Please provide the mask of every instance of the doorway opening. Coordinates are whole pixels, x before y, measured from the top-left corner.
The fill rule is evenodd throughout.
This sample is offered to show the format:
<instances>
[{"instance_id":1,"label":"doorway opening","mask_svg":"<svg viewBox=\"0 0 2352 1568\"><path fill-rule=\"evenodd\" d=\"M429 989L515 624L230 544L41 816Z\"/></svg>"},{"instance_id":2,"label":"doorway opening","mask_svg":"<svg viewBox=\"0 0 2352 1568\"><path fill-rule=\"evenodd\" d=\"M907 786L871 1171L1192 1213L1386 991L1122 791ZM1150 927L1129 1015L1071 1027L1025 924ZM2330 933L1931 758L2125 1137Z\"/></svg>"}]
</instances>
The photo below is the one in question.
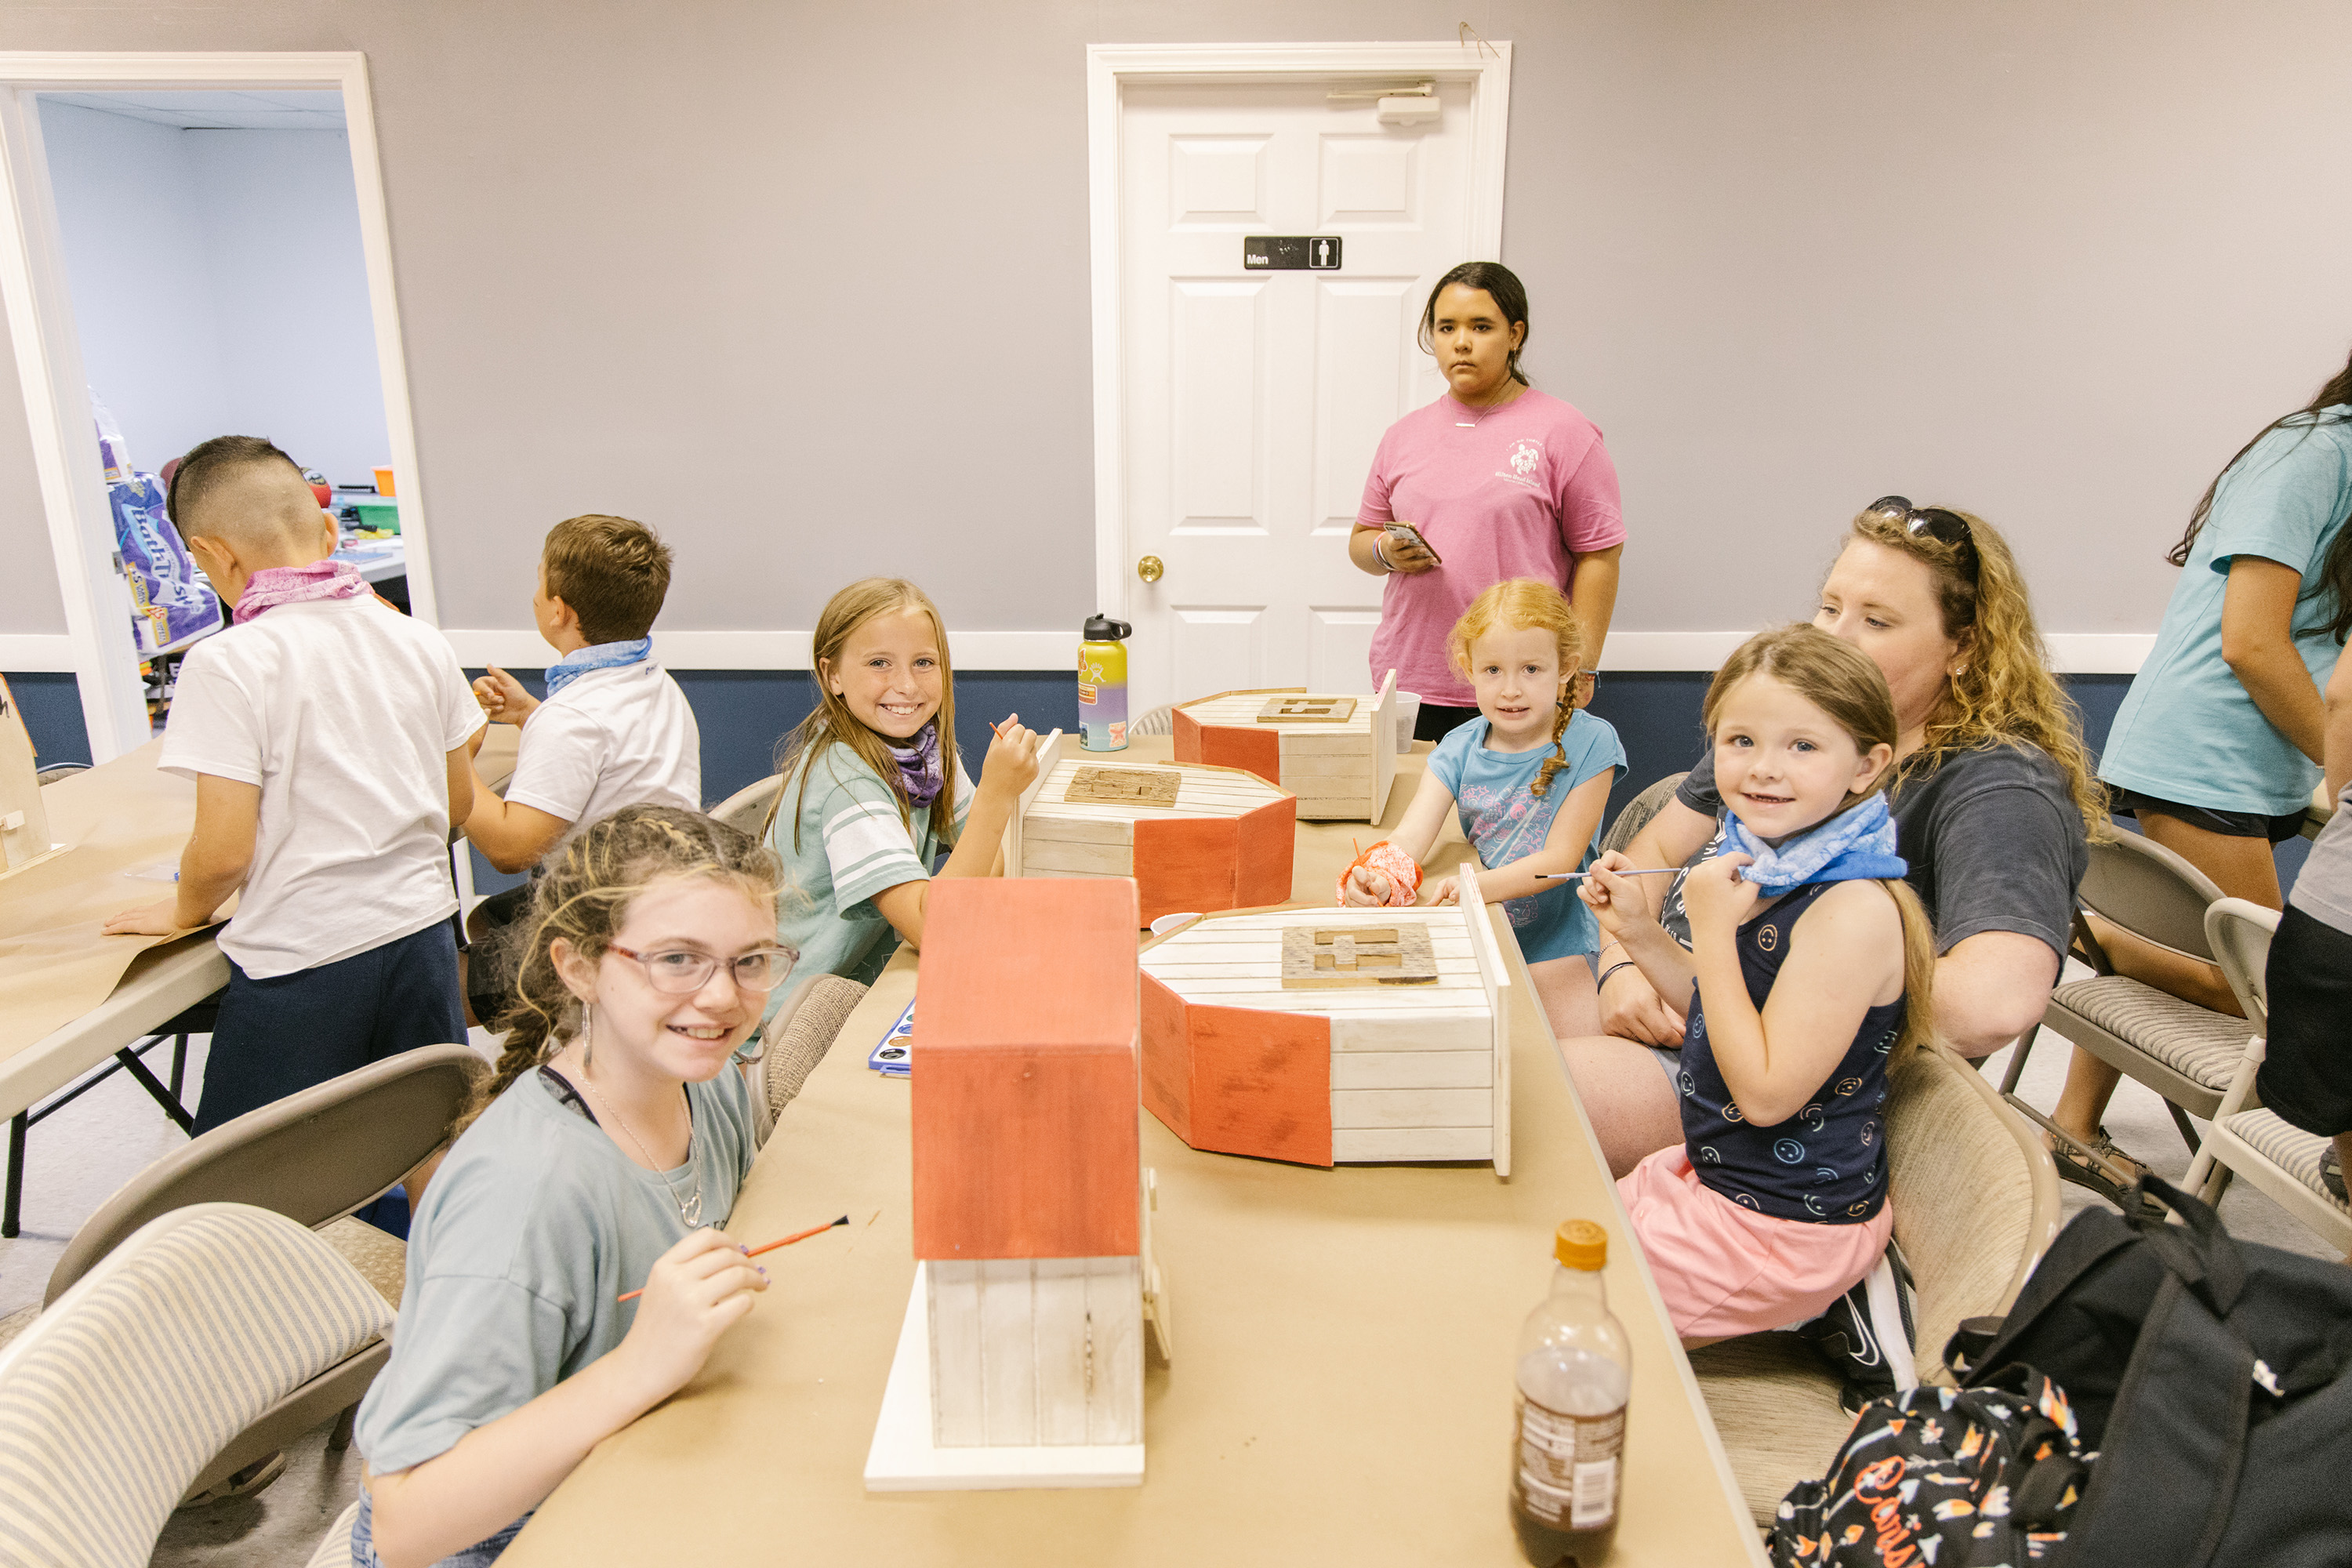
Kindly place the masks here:
<instances>
[{"instance_id":1,"label":"doorway opening","mask_svg":"<svg viewBox=\"0 0 2352 1568\"><path fill-rule=\"evenodd\" d=\"M224 620L163 512L166 465L197 442L224 433L268 437L312 477L322 504L344 527L341 552L396 607L433 619L429 563L370 105L360 56L0 56L0 138L11 197L0 214L0 269L90 752L100 763L148 740L160 720L176 658Z\"/></svg>"}]
</instances>

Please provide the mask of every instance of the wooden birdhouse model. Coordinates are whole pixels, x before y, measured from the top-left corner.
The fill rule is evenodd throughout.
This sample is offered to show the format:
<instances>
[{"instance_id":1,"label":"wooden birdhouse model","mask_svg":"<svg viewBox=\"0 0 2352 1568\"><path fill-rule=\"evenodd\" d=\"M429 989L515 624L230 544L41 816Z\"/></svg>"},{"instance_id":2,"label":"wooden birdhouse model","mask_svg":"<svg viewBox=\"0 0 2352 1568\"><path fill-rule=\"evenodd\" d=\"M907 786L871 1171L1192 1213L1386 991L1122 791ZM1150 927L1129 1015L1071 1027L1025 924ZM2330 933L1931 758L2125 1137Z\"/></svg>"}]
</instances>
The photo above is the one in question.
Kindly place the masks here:
<instances>
[{"instance_id":1,"label":"wooden birdhouse model","mask_svg":"<svg viewBox=\"0 0 2352 1568\"><path fill-rule=\"evenodd\" d=\"M1285 911L1202 919L1143 951L1143 1104L1193 1148L1309 1163L1489 1160L1498 1174L1509 1173L1508 977L1475 879L1465 877L1462 906Z\"/></svg>"},{"instance_id":2,"label":"wooden birdhouse model","mask_svg":"<svg viewBox=\"0 0 2352 1568\"><path fill-rule=\"evenodd\" d=\"M1142 923L1171 912L1221 910L1286 902L1291 898L1296 818L1294 797L1250 772L1234 768L1097 760L1058 731L1041 742L1038 778L1024 794L1004 837L1006 877L1133 879Z\"/></svg>"},{"instance_id":3,"label":"wooden birdhouse model","mask_svg":"<svg viewBox=\"0 0 2352 1568\"><path fill-rule=\"evenodd\" d=\"M867 1485L882 1489L1132 1484L1141 1478L1146 1316L1162 1321L1139 1158L1135 885L1124 879L1065 882L973 879L936 880L929 888L911 1047L914 1290L867 1467Z\"/></svg>"},{"instance_id":4,"label":"wooden birdhouse model","mask_svg":"<svg viewBox=\"0 0 2352 1568\"><path fill-rule=\"evenodd\" d=\"M1385 814L1397 752L1393 669L1373 697L1316 695L1295 689L1232 691L1178 705L1172 712L1176 760L1246 769L1295 795L1300 820L1380 820Z\"/></svg>"}]
</instances>

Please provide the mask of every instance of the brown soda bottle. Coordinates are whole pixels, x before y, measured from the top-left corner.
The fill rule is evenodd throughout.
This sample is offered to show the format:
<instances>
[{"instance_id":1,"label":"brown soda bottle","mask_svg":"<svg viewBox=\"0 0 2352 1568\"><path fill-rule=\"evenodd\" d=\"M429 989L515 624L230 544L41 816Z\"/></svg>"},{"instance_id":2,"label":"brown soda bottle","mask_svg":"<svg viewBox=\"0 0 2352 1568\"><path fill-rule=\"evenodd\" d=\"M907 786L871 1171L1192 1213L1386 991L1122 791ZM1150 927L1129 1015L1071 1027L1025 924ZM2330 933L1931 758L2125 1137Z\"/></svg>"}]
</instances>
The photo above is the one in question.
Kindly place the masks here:
<instances>
[{"instance_id":1,"label":"brown soda bottle","mask_svg":"<svg viewBox=\"0 0 2352 1568\"><path fill-rule=\"evenodd\" d=\"M1513 1523L1525 1556L1536 1568L1549 1568L1572 1559L1582 1568L1592 1568L1605 1559L1615 1535L1622 1483L1621 1458L1630 1384L1630 1351L1622 1326L1608 1309L1601 1270L1606 1263L1606 1233L1593 1222L1578 1220L1560 1225L1555 1239L1556 1267L1549 1295L1527 1319L1519 1338L1516 1371L1517 1399L1510 1503Z\"/></svg>"}]
</instances>

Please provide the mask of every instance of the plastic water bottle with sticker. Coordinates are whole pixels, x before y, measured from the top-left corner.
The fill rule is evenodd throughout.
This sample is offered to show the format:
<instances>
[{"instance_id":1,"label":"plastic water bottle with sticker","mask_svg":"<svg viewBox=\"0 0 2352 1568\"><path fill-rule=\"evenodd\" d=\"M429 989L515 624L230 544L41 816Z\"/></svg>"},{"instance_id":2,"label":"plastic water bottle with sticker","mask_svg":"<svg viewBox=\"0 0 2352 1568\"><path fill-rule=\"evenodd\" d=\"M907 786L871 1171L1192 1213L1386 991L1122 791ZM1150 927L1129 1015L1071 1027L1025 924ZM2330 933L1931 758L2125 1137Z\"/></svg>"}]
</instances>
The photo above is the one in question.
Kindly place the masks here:
<instances>
[{"instance_id":1,"label":"plastic water bottle with sticker","mask_svg":"<svg viewBox=\"0 0 2352 1568\"><path fill-rule=\"evenodd\" d=\"M1527 1320L1518 1341L1516 1373L1517 1398L1510 1504L1514 1526L1528 1562L1543 1568L1570 1561L1589 1568L1605 1560L1616 1531L1622 1474L1622 1456L1630 1384L1630 1353L1624 1329L1608 1308L1603 1276L1607 1249L1606 1232L1591 1221L1574 1220L1558 1227L1551 1292Z\"/></svg>"}]
</instances>

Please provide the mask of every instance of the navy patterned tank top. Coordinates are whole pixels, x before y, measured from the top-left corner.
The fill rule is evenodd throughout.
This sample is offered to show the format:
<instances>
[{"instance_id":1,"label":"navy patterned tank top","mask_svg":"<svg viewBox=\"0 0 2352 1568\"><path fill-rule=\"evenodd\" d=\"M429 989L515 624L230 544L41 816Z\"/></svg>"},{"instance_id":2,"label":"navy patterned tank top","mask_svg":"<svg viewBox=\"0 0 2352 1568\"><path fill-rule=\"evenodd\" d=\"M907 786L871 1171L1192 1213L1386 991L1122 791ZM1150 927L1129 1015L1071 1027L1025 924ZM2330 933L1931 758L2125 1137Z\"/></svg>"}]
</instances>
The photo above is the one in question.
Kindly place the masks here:
<instances>
[{"instance_id":1,"label":"navy patterned tank top","mask_svg":"<svg viewBox=\"0 0 2352 1568\"><path fill-rule=\"evenodd\" d=\"M1698 1179L1709 1189L1747 1208L1782 1218L1829 1224L1858 1224L1874 1217L1885 1201L1888 1176L1883 1114L1887 1096L1886 1059L1906 1017L1905 999L1869 1008L1843 1058L1799 1113L1776 1126L1759 1127L1747 1123L1717 1068L1695 984L1677 1083L1685 1144ZM1748 994L1760 1013L1790 947L1791 932L1801 916L1835 881L1803 884L1738 929L1738 951Z\"/></svg>"}]
</instances>

